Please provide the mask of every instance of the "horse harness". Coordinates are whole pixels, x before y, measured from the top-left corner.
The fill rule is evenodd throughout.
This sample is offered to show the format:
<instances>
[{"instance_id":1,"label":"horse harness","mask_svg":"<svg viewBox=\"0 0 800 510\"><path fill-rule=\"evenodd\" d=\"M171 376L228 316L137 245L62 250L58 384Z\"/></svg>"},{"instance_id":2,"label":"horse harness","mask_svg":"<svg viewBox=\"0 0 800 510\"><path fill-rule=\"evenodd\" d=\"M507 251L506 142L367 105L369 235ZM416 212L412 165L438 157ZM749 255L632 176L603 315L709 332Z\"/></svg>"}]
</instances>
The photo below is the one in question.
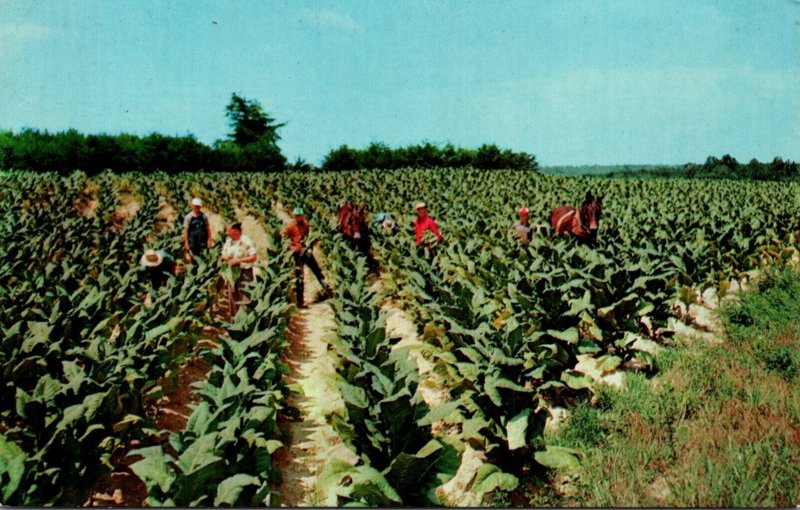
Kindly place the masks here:
<instances>
[{"instance_id":1,"label":"horse harness","mask_svg":"<svg viewBox=\"0 0 800 510\"><path fill-rule=\"evenodd\" d=\"M556 231L560 230L565 221L572 219L572 226L571 228L576 235L581 236L587 235L589 231L588 227L583 222L580 212L580 208L573 208L561 217L556 225ZM580 234L576 233L576 230L581 233Z\"/></svg>"}]
</instances>

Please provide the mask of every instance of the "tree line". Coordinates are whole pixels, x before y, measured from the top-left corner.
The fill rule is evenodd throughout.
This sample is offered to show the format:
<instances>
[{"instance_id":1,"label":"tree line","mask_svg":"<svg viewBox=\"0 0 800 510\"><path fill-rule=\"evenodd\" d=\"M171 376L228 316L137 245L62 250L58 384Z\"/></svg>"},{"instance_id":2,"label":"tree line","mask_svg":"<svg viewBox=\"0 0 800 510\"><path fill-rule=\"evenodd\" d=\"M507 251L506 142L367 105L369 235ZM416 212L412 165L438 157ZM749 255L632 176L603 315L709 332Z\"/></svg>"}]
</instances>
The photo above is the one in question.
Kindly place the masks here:
<instances>
[{"instance_id":1,"label":"tree line","mask_svg":"<svg viewBox=\"0 0 800 510\"><path fill-rule=\"evenodd\" d=\"M508 149L501 149L493 144L485 144L476 149L461 148L448 144L440 146L429 143L410 145L406 147L391 148L382 143L373 142L365 149L356 149L343 145L326 155L322 164L322 170L335 171L353 169L395 169L413 167L449 167L453 168L468 167L483 169L502 169L535 170L539 167L534 155L523 152L515 152Z\"/></svg>"},{"instance_id":2,"label":"tree line","mask_svg":"<svg viewBox=\"0 0 800 510\"><path fill-rule=\"evenodd\" d=\"M800 164L790 160L785 162L781 157L776 157L770 162L760 162L754 158L745 164L739 162L727 153L720 158L709 156L703 164L690 163L680 166L638 169L639 170L615 172L607 174L608 177L678 177L696 179L723 179L746 180L800 180Z\"/></svg>"},{"instance_id":3,"label":"tree line","mask_svg":"<svg viewBox=\"0 0 800 510\"><path fill-rule=\"evenodd\" d=\"M157 133L144 136L129 134L83 134L73 129L56 133L34 129L24 129L17 133L10 131L0 131L0 168L36 171L54 171L65 174L77 169L93 174L108 169L118 172L135 171L163 171L169 173L184 171L279 171L286 167L286 161L277 144L280 139L278 129L283 126L265 112L258 102L233 94L226 111L232 131L226 139L218 140L211 146L201 143L191 134L184 136L167 136Z\"/></svg>"},{"instance_id":4,"label":"tree line","mask_svg":"<svg viewBox=\"0 0 800 510\"><path fill-rule=\"evenodd\" d=\"M387 169L410 167L457 167L537 169L534 155L499 148L495 145L484 145L476 149L457 148L450 144L441 147L428 143L393 149L381 143L373 143L363 150L353 149L345 145L330 151L319 168L300 159L289 165L279 146L279 129L285 126L267 113L258 101L247 99L234 93L225 109L231 130L226 139L217 140L210 146L198 141L194 135L170 136L154 133L144 136L129 134L83 134L74 129L56 133L28 128L16 133L9 130L0 131L0 169L11 170L70 172L78 169L92 175L106 170L118 172L137 171L141 172L160 171L171 173L187 171L272 172L287 170L314 171L335 171L368 168Z\"/></svg>"}]
</instances>

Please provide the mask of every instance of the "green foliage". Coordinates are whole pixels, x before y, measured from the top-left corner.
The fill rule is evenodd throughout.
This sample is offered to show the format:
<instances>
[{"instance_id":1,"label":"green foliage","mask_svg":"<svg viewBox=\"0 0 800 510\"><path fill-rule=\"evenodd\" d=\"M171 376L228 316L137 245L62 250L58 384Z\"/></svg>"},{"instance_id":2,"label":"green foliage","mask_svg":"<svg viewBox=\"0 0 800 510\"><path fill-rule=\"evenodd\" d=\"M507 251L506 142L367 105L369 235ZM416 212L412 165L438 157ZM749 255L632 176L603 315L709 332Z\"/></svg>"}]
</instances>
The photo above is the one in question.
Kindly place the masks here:
<instances>
[{"instance_id":1,"label":"green foliage","mask_svg":"<svg viewBox=\"0 0 800 510\"><path fill-rule=\"evenodd\" d=\"M234 93L229 103L226 107L226 114L233 132L229 134L230 143L218 141L215 147L223 154L227 156L228 168L233 171L244 170L280 171L286 167L286 159L281 153L277 143L280 139L278 131L285 123L278 124L275 119L265 112L259 102L255 100L249 100Z\"/></svg>"},{"instance_id":2,"label":"green foliage","mask_svg":"<svg viewBox=\"0 0 800 510\"><path fill-rule=\"evenodd\" d=\"M368 486L360 487L354 480L350 497L364 504L390 504L398 502L415 505L428 505L436 502L429 494L438 484L452 449L432 437L428 408L417 390L419 379L417 366L406 349L391 350L391 343L386 333L386 317L379 307L379 295L367 288L364 278L366 274L366 264L347 248L336 246L329 261L338 295L331 303L337 319L339 333L330 340L340 360L337 371L342 378L340 389L347 411L347 421L339 424L339 433L349 440L368 466L376 471L366 482ZM399 495L396 500L364 498L374 490L366 488L384 484ZM351 282L353 274L357 282Z\"/></svg>"},{"instance_id":3,"label":"green foliage","mask_svg":"<svg viewBox=\"0 0 800 510\"><path fill-rule=\"evenodd\" d=\"M229 134L229 138L238 146L244 147L254 143L263 143L275 146L280 139L277 130L285 125L285 123L279 124L268 113L264 112L263 108L257 100L249 100L233 93L230 101L226 108L226 114L233 132Z\"/></svg>"},{"instance_id":4,"label":"green foliage","mask_svg":"<svg viewBox=\"0 0 800 510\"><path fill-rule=\"evenodd\" d=\"M286 161L277 144L280 139L278 129L284 126L264 112L259 103L234 94L226 109L233 131L230 142L219 141L210 147L198 141L194 135L170 136L154 133L143 137L129 134L82 134L73 129L56 133L26 128L16 134L10 131L0 131L0 169L26 170L40 172L56 172L65 175L75 170L81 170L92 176L108 169L117 172L146 172L161 171L169 173L204 171L250 172L259 171L282 171L286 166Z\"/></svg>"},{"instance_id":5,"label":"green foliage","mask_svg":"<svg viewBox=\"0 0 800 510\"><path fill-rule=\"evenodd\" d=\"M800 278L794 269L770 272L753 290L742 292L724 309L728 338L720 346L697 342L662 351L657 358L660 373L651 382L640 375L629 376L624 390L606 388L597 395L597 405L580 404L561 428L547 439L550 444L577 449L581 454L581 470L569 495L562 495L556 506L689 506L765 507L793 505L800 486L800 450L796 437L796 424L800 414L800 391L796 385L797 357L800 341L792 315L800 304L797 286ZM749 316L746 326L731 318Z\"/></svg>"},{"instance_id":6,"label":"green foliage","mask_svg":"<svg viewBox=\"0 0 800 510\"><path fill-rule=\"evenodd\" d=\"M495 145L484 144L476 150L472 149L456 148L451 143L441 147L427 142L420 145L412 145L395 149L390 148L382 143L374 142L365 149L359 150L343 145L327 154L322 163L322 170L335 171L365 169L433 168L441 167L452 168L471 167L481 169L501 169L536 170L538 166L533 155L522 152L514 152L508 149L502 150Z\"/></svg>"},{"instance_id":7,"label":"green foliage","mask_svg":"<svg viewBox=\"0 0 800 510\"><path fill-rule=\"evenodd\" d=\"M800 166L797 162L785 161L779 157L775 157L771 163L762 163L753 158L748 164L739 163L731 155L727 154L720 159L710 155L703 164L688 163L680 167L657 167L647 166L640 168L633 168L607 169L607 175L613 177L661 177L672 178L681 177L695 179L722 179L741 180L774 181L797 180L800 176Z\"/></svg>"},{"instance_id":8,"label":"green foliage","mask_svg":"<svg viewBox=\"0 0 800 510\"><path fill-rule=\"evenodd\" d=\"M5 425L3 435L24 452L24 474L14 492L3 503L75 505L85 501L85 492L93 479L109 469L112 450L128 439L142 438L152 433L145 411L162 394L161 382L171 376L200 335L208 317L214 273L201 270L180 280L172 279L153 297L154 307L142 307L141 295L146 288L137 276L138 257L147 241L180 243L180 226L157 235L154 230L158 199L153 181L138 176L129 191L141 194L142 203L138 214L120 226L115 218L115 185L123 185L104 175L98 178L100 200L94 218L79 214L75 205L83 201L88 183L84 174L74 173L69 179L19 174L11 177L14 186L3 191L3 217L0 228L0 327L4 333L0 345L0 420Z\"/></svg>"},{"instance_id":9,"label":"green foliage","mask_svg":"<svg viewBox=\"0 0 800 510\"><path fill-rule=\"evenodd\" d=\"M136 263L144 246L171 250L181 246L179 223L161 232L155 220L161 197L176 205L198 195L230 219L239 205L269 222L270 268L264 280L250 289L254 302L226 326L229 339L207 356L214 365L186 430L171 435L169 444L146 450L137 469L150 489L150 504L275 504L273 453L280 444L275 422L286 395L281 362L291 261L280 248L272 201L302 205L315 222L338 298L330 300L338 322L334 348L347 414L330 420L360 458L356 465L332 467L328 479L338 504L436 503L432 489L446 482L458 466L458 453L432 433L432 424L442 422L487 459L477 489L508 492L527 473L573 463L546 447L595 448L618 430L636 430L657 438L634 452L615 442L626 462L657 458L668 464L676 454L661 434L676 433L711 401L741 401L754 408L783 400L786 381L795 381L797 362L792 341L772 335L797 317L800 286L788 272L768 277L759 284L760 296L743 295L738 307L726 308L725 322L738 353L660 354L655 361L660 370L681 370L682 378L668 381L655 392L642 374L630 375L627 392L599 391L600 408L580 408L573 417L576 430L559 444L546 444L540 404L585 399L595 391L593 375L575 370L578 355L596 356L599 371L609 371L642 358L636 340L668 338L675 304L691 304L707 286L723 293L755 268L784 264L797 254L796 184L564 178L514 170L493 170L491 187L485 170L416 169L387 175L380 172L249 174L112 175L8 173L0 190L0 412L5 444L0 479L14 489L11 504L79 504L91 480L109 468L112 451L125 440L158 436L146 411L197 339L222 281L222 266L213 249L193 272L171 279L154 297L154 308L142 307ZM528 205L533 223L544 223L557 203L579 203L588 188L607 197L599 237L592 245L539 235L528 245L520 245L508 230L518 203ZM324 224L346 199L394 214L398 228L392 234L376 228L372 240L384 274L381 292L367 286L365 262ZM379 309L386 298L405 309L429 349L426 360L448 391L448 403L429 407L420 397L418 368L386 333L386 316ZM413 202L424 199L446 238L432 258L419 254L412 239ZM142 204L138 214L124 222L115 216L117 194L136 195ZM752 374L772 378L750 390L740 384ZM776 457L758 455L772 462L777 481L793 472L775 467ZM80 213L90 199L99 201L94 216ZM580 454L581 466L596 458ZM716 464L720 476L736 478ZM224 150L243 150L226 141Z\"/></svg>"}]
</instances>

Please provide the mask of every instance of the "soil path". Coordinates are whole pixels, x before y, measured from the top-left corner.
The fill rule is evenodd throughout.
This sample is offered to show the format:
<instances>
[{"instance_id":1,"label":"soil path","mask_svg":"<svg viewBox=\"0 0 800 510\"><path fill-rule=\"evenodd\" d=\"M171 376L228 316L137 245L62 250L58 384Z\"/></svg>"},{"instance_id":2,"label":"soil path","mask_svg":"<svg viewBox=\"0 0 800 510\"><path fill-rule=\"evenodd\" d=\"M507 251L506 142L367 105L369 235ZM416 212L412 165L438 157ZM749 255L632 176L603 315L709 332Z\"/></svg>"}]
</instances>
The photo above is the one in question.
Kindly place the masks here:
<instances>
[{"instance_id":1,"label":"soil path","mask_svg":"<svg viewBox=\"0 0 800 510\"><path fill-rule=\"evenodd\" d=\"M381 306L381 310L387 313L386 331L389 338L400 338L398 342L392 345L392 351L402 348L408 348L408 352L415 360L420 378L418 390L428 407L434 407L450 400L450 395L445 385L433 372L435 365L429 358L436 352L436 347L420 339L417 330L417 326L394 301L386 301ZM373 285L374 290L380 291L382 287L380 278ZM443 424L434 424L434 435L441 428Z\"/></svg>"},{"instance_id":2,"label":"soil path","mask_svg":"<svg viewBox=\"0 0 800 510\"><path fill-rule=\"evenodd\" d=\"M167 393L155 403L155 425L157 429L177 433L183 430L192 412L190 405L199 402L200 398L195 392L193 383L206 380L212 367L200 357L192 357L185 363L179 366L174 380L163 382ZM138 461L138 457L127 457L128 452L136 448L144 446L140 441L135 440L118 448L111 459L115 468L112 472L100 477L91 491L85 506L101 507L116 506L130 506L141 507L147 495L145 484L130 470L130 465ZM163 194L159 198L159 212L156 219L155 235L171 228L178 214ZM214 342L209 339L201 341L203 346L215 346ZM223 223L220 217L218 223ZM216 340L216 334L211 337Z\"/></svg>"},{"instance_id":3,"label":"soil path","mask_svg":"<svg viewBox=\"0 0 800 510\"><path fill-rule=\"evenodd\" d=\"M157 235L166 230L171 229L177 218L178 213L167 199L164 194L159 194L159 211L156 220L157 221L155 230Z\"/></svg>"},{"instance_id":4,"label":"soil path","mask_svg":"<svg viewBox=\"0 0 800 510\"><path fill-rule=\"evenodd\" d=\"M212 239L216 239L219 233L224 233L225 229L225 218L220 214L216 212L208 210L204 210L204 212L208 218L211 230Z\"/></svg>"},{"instance_id":5,"label":"soil path","mask_svg":"<svg viewBox=\"0 0 800 510\"><path fill-rule=\"evenodd\" d=\"M261 270L259 266L268 264L267 258L269 242L269 236L261 221L245 209L238 206L235 209L236 220L242 223L242 232L254 242L257 251L258 260L254 267L254 273L257 278Z\"/></svg>"},{"instance_id":6,"label":"soil path","mask_svg":"<svg viewBox=\"0 0 800 510\"><path fill-rule=\"evenodd\" d=\"M337 387L338 379L333 358L329 353L329 344L327 337L335 331L335 319L333 309L326 302L314 303L314 297L323 289L306 267L304 298L309 307L296 315L289 328L290 344L284 360L291 368L286 378L291 390L287 404L298 409L300 414L296 422L283 418L278 425L287 432L288 437L285 445L275 453L274 462L281 469L283 481L277 488L281 495L281 503L285 506L308 506L317 504L319 499L314 492L314 480L326 462L335 457L352 464L357 462L355 454L343 444L339 435L328 422L327 417L333 414L344 414L345 406ZM285 225L293 221L280 204L275 204L274 213ZM324 273L324 261L316 254Z\"/></svg>"},{"instance_id":7,"label":"soil path","mask_svg":"<svg viewBox=\"0 0 800 510\"><path fill-rule=\"evenodd\" d=\"M96 211L99 204L98 196L99 192L99 189L95 183L89 180L86 185L75 205L75 209L77 213L87 218L94 218L96 215Z\"/></svg>"},{"instance_id":8,"label":"soil path","mask_svg":"<svg viewBox=\"0 0 800 510\"><path fill-rule=\"evenodd\" d=\"M115 467L113 471L99 478L90 492L90 496L84 506L100 507L117 506L142 507L148 492L144 484L130 469L130 465L141 459L137 456L127 457L129 451L146 445L136 439L129 443L122 445L115 451L111 461ZM192 412L191 404L199 402L200 398L195 392L193 383L206 380L211 366L201 358L194 357L178 368L176 379L166 395L157 401L155 407L155 426L159 429L177 433L183 430Z\"/></svg>"},{"instance_id":9,"label":"soil path","mask_svg":"<svg viewBox=\"0 0 800 510\"><path fill-rule=\"evenodd\" d=\"M139 211L141 207L140 201L130 194L125 193L119 196L119 205L113 213L113 221L118 229L122 229Z\"/></svg>"}]
</instances>

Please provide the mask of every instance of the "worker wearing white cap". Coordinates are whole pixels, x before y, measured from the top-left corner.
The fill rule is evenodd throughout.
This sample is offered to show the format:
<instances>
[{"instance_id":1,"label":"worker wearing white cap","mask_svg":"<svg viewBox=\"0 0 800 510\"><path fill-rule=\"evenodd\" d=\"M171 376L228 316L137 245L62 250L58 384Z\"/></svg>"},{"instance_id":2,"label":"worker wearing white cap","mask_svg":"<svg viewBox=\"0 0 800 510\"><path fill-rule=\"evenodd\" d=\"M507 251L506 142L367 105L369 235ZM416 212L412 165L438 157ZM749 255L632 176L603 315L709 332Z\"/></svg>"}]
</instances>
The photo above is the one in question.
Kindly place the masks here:
<instances>
[{"instance_id":1,"label":"worker wearing white cap","mask_svg":"<svg viewBox=\"0 0 800 510\"><path fill-rule=\"evenodd\" d=\"M529 224L529 210L524 206L519 209L518 213L520 219L514 224L512 228L518 235L522 244L527 244L532 240L534 233L534 227Z\"/></svg>"},{"instance_id":2,"label":"worker wearing white cap","mask_svg":"<svg viewBox=\"0 0 800 510\"><path fill-rule=\"evenodd\" d=\"M416 245L419 247L422 243L424 233L429 229L436 236L436 242L440 242L443 239L438 229L438 226L433 218L429 217L427 213L427 205L421 201L414 205L417 215L417 219L414 223L414 225L416 236ZM431 242L427 245L431 248Z\"/></svg>"},{"instance_id":3,"label":"worker wearing white cap","mask_svg":"<svg viewBox=\"0 0 800 510\"><path fill-rule=\"evenodd\" d=\"M183 233L184 245L184 249L188 260L194 260L195 256L202 255L206 248L211 248L212 242L210 223L207 217L202 211L203 202L200 198L194 197L191 202L192 211L185 216Z\"/></svg>"}]
</instances>

